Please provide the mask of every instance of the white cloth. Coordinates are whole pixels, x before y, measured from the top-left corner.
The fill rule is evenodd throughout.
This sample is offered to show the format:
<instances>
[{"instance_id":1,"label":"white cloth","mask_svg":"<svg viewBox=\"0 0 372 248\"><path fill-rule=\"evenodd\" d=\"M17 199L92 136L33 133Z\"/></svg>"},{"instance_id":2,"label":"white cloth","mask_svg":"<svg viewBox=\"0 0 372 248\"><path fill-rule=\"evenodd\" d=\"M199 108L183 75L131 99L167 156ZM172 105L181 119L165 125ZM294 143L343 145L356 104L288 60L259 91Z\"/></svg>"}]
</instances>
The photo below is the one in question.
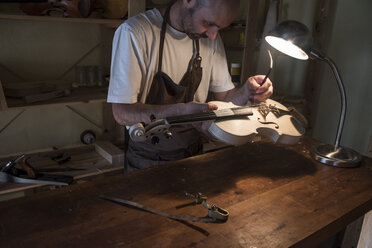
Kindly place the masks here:
<instances>
[{"instance_id":1,"label":"white cloth","mask_svg":"<svg viewBox=\"0 0 372 248\"><path fill-rule=\"evenodd\" d=\"M160 32L163 19L160 12L156 9L152 9L131 18L118 27L114 35L112 53L110 81L107 101L117 103L134 103L138 102L145 103L146 97L150 89L153 78L158 70ZM213 41L206 38L200 39L200 55L202 59L203 76L199 87L194 96L194 101L201 102L206 102L208 91L215 92L223 92L234 88L228 70L224 48L220 35ZM175 83L179 83L188 68L189 63L193 53L193 42L185 33L178 31L168 25L165 37L163 54L162 71L167 74Z\"/></svg>"}]
</instances>

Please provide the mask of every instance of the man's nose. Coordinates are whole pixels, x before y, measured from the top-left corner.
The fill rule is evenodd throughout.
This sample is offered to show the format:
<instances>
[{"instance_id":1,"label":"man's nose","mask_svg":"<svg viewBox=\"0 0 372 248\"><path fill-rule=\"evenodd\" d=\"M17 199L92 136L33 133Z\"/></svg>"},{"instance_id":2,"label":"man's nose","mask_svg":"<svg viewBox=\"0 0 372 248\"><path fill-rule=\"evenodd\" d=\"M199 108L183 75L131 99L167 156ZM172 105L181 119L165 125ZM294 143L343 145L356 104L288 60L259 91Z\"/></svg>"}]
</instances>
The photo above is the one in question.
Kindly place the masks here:
<instances>
[{"instance_id":1,"label":"man's nose","mask_svg":"<svg viewBox=\"0 0 372 248\"><path fill-rule=\"evenodd\" d=\"M215 40L215 39L217 35L219 30L218 27L216 27L212 26L214 27L209 27L207 31L206 32L206 33L209 39L210 38L211 40Z\"/></svg>"}]
</instances>

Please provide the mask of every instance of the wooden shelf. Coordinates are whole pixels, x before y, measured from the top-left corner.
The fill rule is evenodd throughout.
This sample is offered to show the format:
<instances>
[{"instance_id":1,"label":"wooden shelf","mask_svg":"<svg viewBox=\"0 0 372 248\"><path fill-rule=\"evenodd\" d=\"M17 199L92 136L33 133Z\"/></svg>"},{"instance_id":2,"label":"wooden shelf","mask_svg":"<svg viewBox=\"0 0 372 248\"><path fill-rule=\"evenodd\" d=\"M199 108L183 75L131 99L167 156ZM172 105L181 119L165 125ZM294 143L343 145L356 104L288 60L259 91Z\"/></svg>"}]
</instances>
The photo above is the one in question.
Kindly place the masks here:
<instances>
[{"instance_id":1,"label":"wooden shelf","mask_svg":"<svg viewBox=\"0 0 372 248\"><path fill-rule=\"evenodd\" d=\"M7 106L6 105L5 109L3 105L3 110L19 108L25 108L45 106L58 105L64 105L80 103L105 102L107 95L107 87L81 87L77 88L73 88L70 95L62 97L55 98L51 100L42 101L33 103L27 104L20 98L11 98L7 97L5 102Z\"/></svg>"},{"instance_id":2,"label":"wooden shelf","mask_svg":"<svg viewBox=\"0 0 372 248\"><path fill-rule=\"evenodd\" d=\"M106 25L112 27L117 27L126 20L121 19L117 19L85 18L68 18L64 17L42 16L35 16L19 14L0 14L0 19L8 20L25 21L49 22L63 22L78 23L97 24L101 24Z\"/></svg>"},{"instance_id":3,"label":"wooden shelf","mask_svg":"<svg viewBox=\"0 0 372 248\"><path fill-rule=\"evenodd\" d=\"M0 14L0 19L11 20L28 21L51 22L64 22L79 23L100 24L115 28L125 21L124 19L115 19L93 18L90 17L86 18L72 18L48 16L33 16L25 14L19 10L15 12L10 12L13 14L7 13L3 14L4 12ZM146 6L146 0L128 0L128 17L133 16L145 10Z\"/></svg>"}]
</instances>

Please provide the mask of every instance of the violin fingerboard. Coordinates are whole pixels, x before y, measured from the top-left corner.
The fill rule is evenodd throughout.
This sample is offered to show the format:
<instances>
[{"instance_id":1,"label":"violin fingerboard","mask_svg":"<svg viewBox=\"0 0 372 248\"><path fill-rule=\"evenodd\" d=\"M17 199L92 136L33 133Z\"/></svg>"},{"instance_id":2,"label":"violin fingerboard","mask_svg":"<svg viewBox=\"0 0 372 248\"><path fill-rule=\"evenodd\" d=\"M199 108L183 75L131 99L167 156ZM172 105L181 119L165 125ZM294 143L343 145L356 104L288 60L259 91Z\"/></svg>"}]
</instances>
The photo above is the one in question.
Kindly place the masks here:
<instances>
[{"instance_id":1,"label":"violin fingerboard","mask_svg":"<svg viewBox=\"0 0 372 248\"><path fill-rule=\"evenodd\" d=\"M230 108L218 110L214 111L217 117L237 116L239 116L253 115L252 109L248 107L238 107L234 108Z\"/></svg>"},{"instance_id":2,"label":"violin fingerboard","mask_svg":"<svg viewBox=\"0 0 372 248\"><path fill-rule=\"evenodd\" d=\"M253 115L253 112L251 108L247 107L239 107L235 108L232 108L233 111L235 115Z\"/></svg>"}]
</instances>

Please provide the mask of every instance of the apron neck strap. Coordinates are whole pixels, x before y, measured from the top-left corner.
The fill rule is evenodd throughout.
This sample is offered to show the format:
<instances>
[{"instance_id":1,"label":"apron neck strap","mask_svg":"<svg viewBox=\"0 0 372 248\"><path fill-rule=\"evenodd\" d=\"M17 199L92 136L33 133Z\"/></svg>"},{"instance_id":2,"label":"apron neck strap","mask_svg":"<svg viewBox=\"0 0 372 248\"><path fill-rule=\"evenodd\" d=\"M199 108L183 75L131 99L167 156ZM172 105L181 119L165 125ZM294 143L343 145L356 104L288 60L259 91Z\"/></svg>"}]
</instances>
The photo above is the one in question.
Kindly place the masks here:
<instances>
[{"instance_id":1,"label":"apron neck strap","mask_svg":"<svg viewBox=\"0 0 372 248\"><path fill-rule=\"evenodd\" d=\"M199 39L195 39L197 40L194 40L194 42L196 50L196 54L195 59L200 60L201 60L201 57L199 51Z\"/></svg>"},{"instance_id":2,"label":"apron neck strap","mask_svg":"<svg viewBox=\"0 0 372 248\"><path fill-rule=\"evenodd\" d=\"M170 11L172 4L170 4L167 8L164 15L162 25L160 38L159 51L159 56L158 71L161 71L162 64L163 52L164 42L167 24L167 23L169 19ZM199 49L199 39L195 39L194 42L196 49L196 58L200 58Z\"/></svg>"},{"instance_id":3,"label":"apron neck strap","mask_svg":"<svg viewBox=\"0 0 372 248\"><path fill-rule=\"evenodd\" d=\"M163 52L163 48L165 36L167 23L169 18L170 10L170 9L172 5L171 3L167 8L164 15L162 24L160 40L159 49L159 58L158 71L161 71L162 62Z\"/></svg>"}]
</instances>

